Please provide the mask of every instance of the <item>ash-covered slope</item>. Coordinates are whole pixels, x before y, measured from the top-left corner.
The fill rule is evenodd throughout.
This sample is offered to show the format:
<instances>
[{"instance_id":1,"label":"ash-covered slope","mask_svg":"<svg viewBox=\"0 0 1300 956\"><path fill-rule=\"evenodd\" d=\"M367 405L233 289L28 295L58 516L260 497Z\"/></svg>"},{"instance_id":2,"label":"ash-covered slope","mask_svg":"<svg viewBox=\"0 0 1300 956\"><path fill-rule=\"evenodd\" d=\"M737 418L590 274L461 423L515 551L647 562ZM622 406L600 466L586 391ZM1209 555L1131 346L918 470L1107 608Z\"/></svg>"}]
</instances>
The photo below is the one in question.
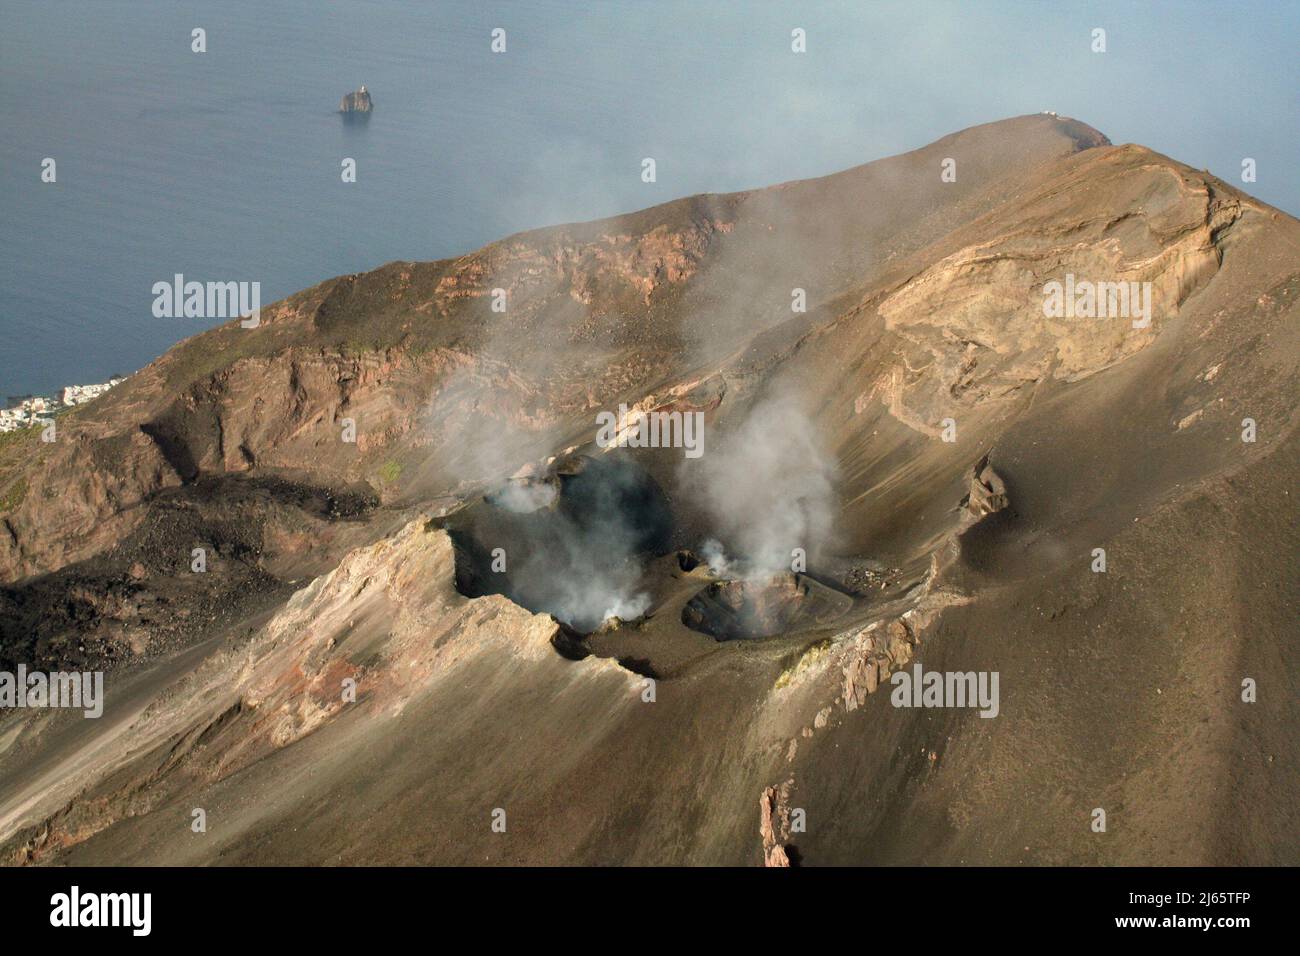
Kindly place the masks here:
<instances>
[{"instance_id":1,"label":"ash-covered slope","mask_svg":"<svg viewBox=\"0 0 1300 956\"><path fill-rule=\"evenodd\" d=\"M102 551L143 520L140 504L158 491L214 474L282 475L317 486L365 480L387 500L439 492L438 481L424 481L424 466L458 479L478 462L446 462L436 427L463 411L492 415L512 434L588 428L594 409L623 396L637 398L749 348L756 333L779 325L790 338L854 295L905 252L929 244L1008 199L1037 165L1106 140L1080 123L1030 117L960 132L924 149L829 176L748 193L687 198L619 218L520 234L453 261L393 263L369 273L335 278L264 309L257 330L231 323L183 342L102 399L68 416L61 441L42 449L33 432L11 439L4 456L5 535L0 536L0 580L49 572ZM791 288L805 288L811 308L802 321L791 323ZM957 183L940 183L939 162L950 154L962 158ZM358 422L356 444L339 441L343 416ZM507 312L492 311L492 289L507 292ZM434 422L426 420L433 397L441 397Z\"/></svg>"},{"instance_id":2,"label":"ash-covered slope","mask_svg":"<svg viewBox=\"0 0 1300 956\"><path fill-rule=\"evenodd\" d=\"M0 449L2 667L111 666L102 720L27 710L0 716L0 847L7 862L1296 863L1295 413L1300 224L1204 173L1065 119L1034 115L964 131L917 151L819 179L734 195L693 197L615 219L524 233L453 261L397 264L329 281L263 310L261 328L223 327L185 342L103 398L61 420L55 444L21 436ZM598 447L596 414L619 405L703 416L703 449ZM997 716L964 707L892 707L890 675L923 669L998 675ZM1046 285L1135 282L1125 315L1045 315ZM208 572L190 571L194 547L211 556ZM193 808L206 810L207 833L191 831Z\"/></svg>"}]
</instances>

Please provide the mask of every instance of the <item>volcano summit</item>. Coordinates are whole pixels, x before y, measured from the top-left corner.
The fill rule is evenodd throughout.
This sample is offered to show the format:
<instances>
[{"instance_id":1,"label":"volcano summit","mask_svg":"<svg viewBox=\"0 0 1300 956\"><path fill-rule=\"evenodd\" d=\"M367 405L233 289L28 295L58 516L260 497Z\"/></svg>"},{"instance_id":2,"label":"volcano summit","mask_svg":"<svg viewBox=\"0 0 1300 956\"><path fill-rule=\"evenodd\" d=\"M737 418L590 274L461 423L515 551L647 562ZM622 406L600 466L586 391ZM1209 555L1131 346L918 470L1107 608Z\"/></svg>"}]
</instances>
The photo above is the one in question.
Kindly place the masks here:
<instances>
[{"instance_id":1,"label":"volcano summit","mask_svg":"<svg viewBox=\"0 0 1300 956\"><path fill-rule=\"evenodd\" d=\"M54 442L31 430L5 434L0 449L0 671L105 671L101 720L49 709L0 711L0 859L9 864L622 863L663 864L1281 864L1299 860L1295 666L1299 222L1210 175L1062 116L1036 114L964 130L915 151L818 178L735 194L694 196L614 218L520 233L450 261L402 262L329 280L262 309L255 329L233 321L184 341L101 397L60 415ZM981 675L997 706L890 706L892 674ZM619 408L708 431L697 457L668 442L598 441L598 412ZM1044 289L1140 290L1128 311L1045 308ZM1089 827L1103 807L1111 834Z\"/></svg>"}]
</instances>

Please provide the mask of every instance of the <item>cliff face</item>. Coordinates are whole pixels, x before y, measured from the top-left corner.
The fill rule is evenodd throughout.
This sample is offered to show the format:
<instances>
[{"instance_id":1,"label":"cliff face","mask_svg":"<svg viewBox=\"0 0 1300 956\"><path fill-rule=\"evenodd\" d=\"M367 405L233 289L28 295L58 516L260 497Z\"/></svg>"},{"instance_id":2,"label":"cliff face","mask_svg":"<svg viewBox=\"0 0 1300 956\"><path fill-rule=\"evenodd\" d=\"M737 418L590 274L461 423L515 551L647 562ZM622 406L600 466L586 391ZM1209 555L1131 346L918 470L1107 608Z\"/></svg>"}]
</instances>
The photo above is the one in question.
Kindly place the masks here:
<instances>
[{"instance_id":1,"label":"cliff face","mask_svg":"<svg viewBox=\"0 0 1300 956\"><path fill-rule=\"evenodd\" d=\"M451 261L401 263L329 280L264 309L258 329L228 324L185 341L107 395L59 419L56 442L21 434L0 446L0 613L5 661L115 664L123 718L142 733L80 763L24 714L0 724L0 770L41 760L42 784L0 785L0 845L17 861L230 862L257 845L264 861L433 862L1295 862L1295 784L1290 739L1295 678L1280 663L1294 637L1296 588L1274 562L1295 550L1294 523L1281 520L1294 477L1300 224L1209 175L1069 120L1035 115L963 131L918 151L824 177L740 194L692 197L614 219L522 233ZM620 405L704 415L705 461L757 444L755 492L741 469L700 486L673 448L608 453L636 466L618 501L661 489L665 542L638 556L650 617L583 637L522 606L554 568L588 594L617 561L573 554L586 527L609 528L606 493L583 494L571 450L595 457L596 412ZM812 573L853 599L833 617L810 614L786 634L720 643L682 622L691 600L715 579L670 549L745 530L789 498L806 520L817 482L833 490L824 541L808 541ZM999 717L893 708L877 689L918 660L929 669L1000 671L1004 696ZM1048 315L1044 288L1068 278L1145 287L1150 315ZM169 832L170 803L231 808L217 839L201 846ZM1125 841L1090 841L1087 816L1096 805L1125 807ZM503 518L501 482L528 475L516 492L545 502L535 516ZM508 530L512 565L504 581L471 563ZM165 676L183 654L199 655L208 690ZM508 794L514 841L493 843L486 819ZM365 708L342 706L336 687L348 676L360 681ZM1238 703L1243 676L1274 688L1252 708ZM432 806L443 825L423 834L408 824ZM793 807L817 823L801 836L786 824ZM193 548L206 548L214 572L191 573ZM789 482L818 447L829 463ZM1090 571L1093 548L1107 549L1108 571ZM1110 744L1086 739L1103 722Z\"/></svg>"}]
</instances>

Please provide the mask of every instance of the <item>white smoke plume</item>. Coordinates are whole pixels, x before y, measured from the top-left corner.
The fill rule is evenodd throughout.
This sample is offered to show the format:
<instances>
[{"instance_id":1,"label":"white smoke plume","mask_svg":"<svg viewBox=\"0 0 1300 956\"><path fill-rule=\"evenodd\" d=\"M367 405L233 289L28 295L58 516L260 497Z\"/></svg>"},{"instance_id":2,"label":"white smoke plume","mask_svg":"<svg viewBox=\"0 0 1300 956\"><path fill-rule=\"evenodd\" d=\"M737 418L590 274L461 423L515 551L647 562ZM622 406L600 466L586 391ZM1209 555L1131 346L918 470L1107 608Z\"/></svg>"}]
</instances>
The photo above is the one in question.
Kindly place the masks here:
<instances>
[{"instance_id":1,"label":"white smoke plume","mask_svg":"<svg viewBox=\"0 0 1300 956\"><path fill-rule=\"evenodd\" d=\"M537 511L551 506L558 497L558 490L555 484L548 482L535 482L516 480L510 480L490 497L493 503L509 511L522 514Z\"/></svg>"},{"instance_id":2,"label":"white smoke plume","mask_svg":"<svg viewBox=\"0 0 1300 956\"><path fill-rule=\"evenodd\" d=\"M624 455L597 458L579 457L563 461L562 470L543 478L524 477L511 479L448 521L451 529L468 556L467 594L502 593L529 609L548 613L582 631L593 630L613 615L625 620L641 617L652 604L644 585L645 559L668 548L672 516L664 493L645 471ZM507 560L505 566L490 566L497 548Z\"/></svg>"},{"instance_id":3,"label":"white smoke plume","mask_svg":"<svg viewBox=\"0 0 1300 956\"><path fill-rule=\"evenodd\" d=\"M703 542L699 550L700 557L716 577L729 578L740 576L740 571L728 557L721 542L714 538L710 537Z\"/></svg>"},{"instance_id":4,"label":"white smoke plume","mask_svg":"<svg viewBox=\"0 0 1300 956\"><path fill-rule=\"evenodd\" d=\"M766 577L792 569L795 548L813 555L830 545L836 508L834 459L822 448L816 429L795 395L788 390L757 402L739 425L712 442L711 450L693 467L684 470L684 482L700 495L719 535L739 558L733 563L715 540L703 544L703 559L721 576Z\"/></svg>"}]
</instances>

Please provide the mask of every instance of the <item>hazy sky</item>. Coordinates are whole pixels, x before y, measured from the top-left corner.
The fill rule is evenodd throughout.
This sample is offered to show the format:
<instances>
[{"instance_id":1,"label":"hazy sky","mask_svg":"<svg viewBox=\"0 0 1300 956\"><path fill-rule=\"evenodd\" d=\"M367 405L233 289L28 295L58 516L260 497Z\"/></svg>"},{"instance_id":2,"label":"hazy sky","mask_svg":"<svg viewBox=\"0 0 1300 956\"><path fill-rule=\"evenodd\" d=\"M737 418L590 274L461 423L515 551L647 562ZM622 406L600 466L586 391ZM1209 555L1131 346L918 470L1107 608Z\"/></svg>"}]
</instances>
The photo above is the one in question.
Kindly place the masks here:
<instances>
[{"instance_id":1,"label":"hazy sky","mask_svg":"<svg viewBox=\"0 0 1300 956\"><path fill-rule=\"evenodd\" d=\"M1300 4L1293 2L986 2L692 3L604 3L576 13L572 3L552 3L544 37L518 36L512 52L539 75L535 107L572 131L576 147L594 154L611 150L600 133L631 125L620 121L590 129L582 122L606 113L634 118L647 155L655 155L675 194L735 188L818 174L919 146L968 125L1049 109L1090 123L1117 143L1137 142L1211 172L1296 215L1300 211ZM791 54L788 34L795 25L808 30L807 53ZM1259 181L1249 186L1240 182L1242 157L1257 159ZM1107 52L1091 52L1094 27L1106 29ZM479 17L510 25L509 5ZM624 207L636 193L619 187Z\"/></svg>"}]
</instances>

